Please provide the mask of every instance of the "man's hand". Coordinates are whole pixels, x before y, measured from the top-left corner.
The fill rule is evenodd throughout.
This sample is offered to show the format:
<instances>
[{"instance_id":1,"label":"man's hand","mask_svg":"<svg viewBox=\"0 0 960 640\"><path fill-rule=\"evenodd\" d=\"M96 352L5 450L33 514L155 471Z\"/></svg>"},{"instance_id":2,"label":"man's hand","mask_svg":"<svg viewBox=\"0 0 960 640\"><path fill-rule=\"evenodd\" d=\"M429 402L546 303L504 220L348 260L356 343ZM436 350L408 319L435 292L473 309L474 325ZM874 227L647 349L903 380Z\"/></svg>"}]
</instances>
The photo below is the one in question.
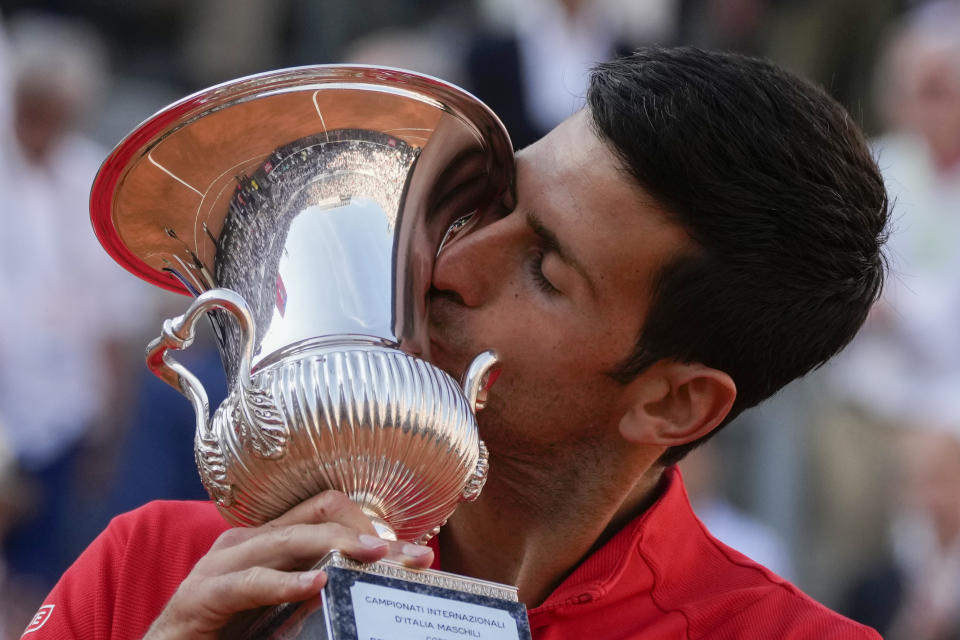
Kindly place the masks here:
<instances>
[{"instance_id":1,"label":"man's hand","mask_svg":"<svg viewBox=\"0 0 960 640\"><path fill-rule=\"evenodd\" d=\"M329 551L336 549L359 561L370 562L387 557L415 568L425 568L431 564L433 556L430 548L402 542L388 542L377 537L373 525L357 506L341 493L330 490L300 504L275 520L256 528L235 528L224 532L181 584L143 640L163 640L173 638L216 638L221 628L237 613L258 607L305 600L319 593L328 579L323 571L308 569Z\"/></svg>"}]
</instances>

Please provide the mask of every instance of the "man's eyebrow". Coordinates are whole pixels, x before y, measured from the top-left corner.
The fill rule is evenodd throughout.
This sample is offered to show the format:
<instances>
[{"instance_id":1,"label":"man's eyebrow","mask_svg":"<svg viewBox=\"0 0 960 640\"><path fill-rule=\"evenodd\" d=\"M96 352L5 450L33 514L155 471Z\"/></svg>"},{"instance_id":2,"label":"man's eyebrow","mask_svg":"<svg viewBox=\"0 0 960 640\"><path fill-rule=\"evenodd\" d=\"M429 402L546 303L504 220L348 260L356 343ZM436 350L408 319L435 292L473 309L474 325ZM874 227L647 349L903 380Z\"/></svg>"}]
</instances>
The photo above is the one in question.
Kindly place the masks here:
<instances>
[{"instance_id":1,"label":"man's eyebrow","mask_svg":"<svg viewBox=\"0 0 960 640\"><path fill-rule=\"evenodd\" d=\"M559 240L555 233L545 225L535 212L527 211L526 222L531 229L540 239L546 250L555 254L565 263L581 275L586 282L592 294L596 293L594 284L583 265Z\"/></svg>"}]
</instances>

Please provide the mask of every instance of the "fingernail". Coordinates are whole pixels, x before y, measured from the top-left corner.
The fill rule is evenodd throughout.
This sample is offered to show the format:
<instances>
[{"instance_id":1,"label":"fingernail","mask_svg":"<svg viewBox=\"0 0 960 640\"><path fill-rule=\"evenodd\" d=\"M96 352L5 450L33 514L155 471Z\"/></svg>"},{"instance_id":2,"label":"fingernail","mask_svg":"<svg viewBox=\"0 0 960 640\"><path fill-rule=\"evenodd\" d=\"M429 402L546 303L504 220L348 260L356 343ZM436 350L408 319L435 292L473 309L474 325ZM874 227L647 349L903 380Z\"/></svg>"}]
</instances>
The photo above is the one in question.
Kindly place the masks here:
<instances>
[{"instance_id":1,"label":"fingernail","mask_svg":"<svg viewBox=\"0 0 960 640\"><path fill-rule=\"evenodd\" d=\"M376 536L365 534L358 535L358 540L363 547L370 549L379 549L388 546L388 542Z\"/></svg>"},{"instance_id":2,"label":"fingernail","mask_svg":"<svg viewBox=\"0 0 960 640\"><path fill-rule=\"evenodd\" d=\"M304 586L308 586L314 583L322 571L320 570L313 570L300 573L298 577L299 582Z\"/></svg>"},{"instance_id":3,"label":"fingernail","mask_svg":"<svg viewBox=\"0 0 960 640\"><path fill-rule=\"evenodd\" d=\"M427 546L416 545L411 543L408 543L403 546L403 553L408 556L413 557L419 557L424 556L432 552L431 548Z\"/></svg>"}]
</instances>

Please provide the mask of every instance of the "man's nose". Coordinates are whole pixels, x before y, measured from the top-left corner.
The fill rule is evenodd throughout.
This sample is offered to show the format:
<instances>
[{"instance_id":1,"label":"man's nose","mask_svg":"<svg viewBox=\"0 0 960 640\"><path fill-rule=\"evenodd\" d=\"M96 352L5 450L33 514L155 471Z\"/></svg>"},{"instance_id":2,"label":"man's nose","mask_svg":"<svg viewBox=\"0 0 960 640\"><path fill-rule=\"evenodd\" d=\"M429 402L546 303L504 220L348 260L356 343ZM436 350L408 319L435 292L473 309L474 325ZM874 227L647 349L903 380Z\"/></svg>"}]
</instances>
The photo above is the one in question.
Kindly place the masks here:
<instances>
[{"instance_id":1,"label":"man's nose","mask_svg":"<svg viewBox=\"0 0 960 640\"><path fill-rule=\"evenodd\" d=\"M467 230L444 245L435 262L433 276L433 287L438 290L457 294L467 307L478 307L489 301L507 280L516 258L520 233L515 221L515 213L504 218Z\"/></svg>"}]
</instances>

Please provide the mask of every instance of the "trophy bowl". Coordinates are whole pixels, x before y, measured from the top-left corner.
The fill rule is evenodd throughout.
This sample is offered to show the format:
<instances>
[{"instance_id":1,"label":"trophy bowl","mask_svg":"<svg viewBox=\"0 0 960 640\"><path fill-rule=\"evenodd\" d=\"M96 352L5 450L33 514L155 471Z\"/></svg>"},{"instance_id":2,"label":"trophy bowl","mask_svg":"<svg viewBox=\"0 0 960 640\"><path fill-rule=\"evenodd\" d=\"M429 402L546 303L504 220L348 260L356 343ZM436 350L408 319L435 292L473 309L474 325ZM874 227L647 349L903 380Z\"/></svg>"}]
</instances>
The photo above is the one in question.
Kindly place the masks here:
<instances>
[{"instance_id":1,"label":"trophy bowl","mask_svg":"<svg viewBox=\"0 0 960 640\"><path fill-rule=\"evenodd\" d=\"M104 162L91 191L91 213L95 232L106 250L124 267L151 283L195 297L184 314L168 321L146 352L149 368L192 401L197 417L195 452L201 479L223 515L234 525L257 526L327 488L344 492L370 516L382 536L423 541L437 531L461 501L476 498L486 477L486 453L477 431L478 396L496 359L492 351L478 353L459 383L428 361L427 300L434 260L448 236L512 187L514 167L510 139L497 117L473 96L443 81L401 70L363 66L323 65L275 71L236 80L196 93L158 112L122 141ZM230 394L211 416L203 384L171 356L192 343L196 321L209 316L223 361Z\"/></svg>"}]
</instances>

